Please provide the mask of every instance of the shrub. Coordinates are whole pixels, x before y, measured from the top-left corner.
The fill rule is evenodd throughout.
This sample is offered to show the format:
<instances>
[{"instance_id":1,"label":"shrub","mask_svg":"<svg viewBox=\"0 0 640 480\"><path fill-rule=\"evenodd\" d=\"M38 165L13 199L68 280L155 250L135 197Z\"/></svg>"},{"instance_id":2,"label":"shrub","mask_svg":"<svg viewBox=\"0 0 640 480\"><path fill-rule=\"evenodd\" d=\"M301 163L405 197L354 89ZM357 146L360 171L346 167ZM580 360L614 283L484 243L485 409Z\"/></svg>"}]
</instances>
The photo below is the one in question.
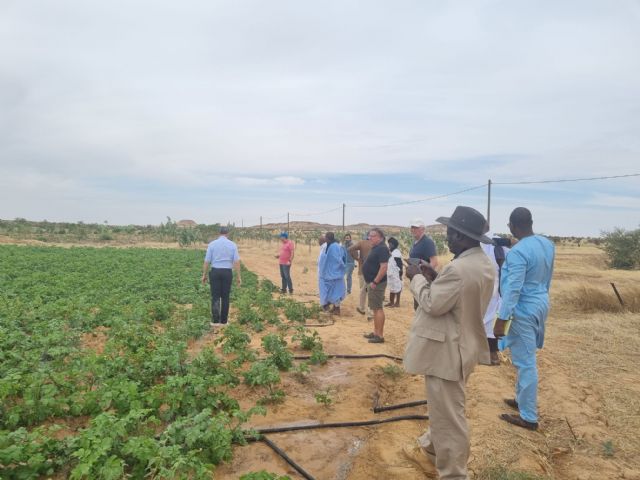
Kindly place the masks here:
<instances>
[{"instance_id":1,"label":"shrub","mask_svg":"<svg viewBox=\"0 0 640 480\"><path fill-rule=\"evenodd\" d=\"M609 258L609 265L614 268L625 269L640 269L640 228L633 231L626 231L621 228L616 228L610 232L602 232L603 238L604 249Z\"/></svg>"}]
</instances>

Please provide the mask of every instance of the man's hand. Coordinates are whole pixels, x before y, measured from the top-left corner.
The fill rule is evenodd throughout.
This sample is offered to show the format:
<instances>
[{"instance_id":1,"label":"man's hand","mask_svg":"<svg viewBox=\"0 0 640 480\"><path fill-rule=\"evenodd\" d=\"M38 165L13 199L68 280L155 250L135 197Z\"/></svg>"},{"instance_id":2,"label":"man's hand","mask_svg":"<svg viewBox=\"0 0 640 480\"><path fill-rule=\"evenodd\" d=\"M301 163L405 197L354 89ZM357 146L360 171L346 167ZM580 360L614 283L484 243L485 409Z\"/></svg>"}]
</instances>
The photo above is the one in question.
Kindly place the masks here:
<instances>
[{"instance_id":1,"label":"man's hand","mask_svg":"<svg viewBox=\"0 0 640 480\"><path fill-rule=\"evenodd\" d=\"M505 336L505 330L507 322L507 320L499 319L499 317L496 321L494 325L493 332L495 337L497 338L501 338Z\"/></svg>"},{"instance_id":2,"label":"man's hand","mask_svg":"<svg viewBox=\"0 0 640 480\"><path fill-rule=\"evenodd\" d=\"M430 263L423 260L421 260L419 265L421 272L429 282L430 282L434 281L438 274L434 268L432 267Z\"/></svg>"},{"instance_id":3,"label":"man's hand","mask_svg":"<svg viewBox=\"0 0 640 480\"><path fill-rule=\"evenodd\" d=\"M237 277L236 275L237 283L238 287L241 287L242 283L241 277L238 275Z\"/></svg>"},{"instance_id":4,"label":"man's hand","mask_svg":"<svg viewBox=\"0 0 640 480\"><path fill-rule=\"evenodd\" d=\"M420 265L412 264L405 260L407 266L406 271L406 275L409 280L412 280L413 277L418 274L422 274L421 270Z\"/></svg>"},{"instance_id":5,"label":"man's hand","mask_svg":"<svg viewBox=\"0 0 640 480\"><path fill-rule=\"evenodd\" d=\"M207 277L206 273L203 273L201 279L202 284L205 285L207 282Z\"/></svg>"}]
</instances>

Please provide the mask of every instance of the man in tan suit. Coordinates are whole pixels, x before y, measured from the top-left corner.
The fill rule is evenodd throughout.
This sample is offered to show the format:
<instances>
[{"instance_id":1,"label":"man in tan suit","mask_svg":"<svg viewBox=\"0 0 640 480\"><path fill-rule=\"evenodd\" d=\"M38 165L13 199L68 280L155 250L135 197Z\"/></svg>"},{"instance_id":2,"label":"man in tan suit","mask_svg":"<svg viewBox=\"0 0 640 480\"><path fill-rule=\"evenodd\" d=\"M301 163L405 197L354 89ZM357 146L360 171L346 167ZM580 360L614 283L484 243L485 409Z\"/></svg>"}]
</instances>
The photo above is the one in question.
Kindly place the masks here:
<instances>
[{"instance_id":1,"label":"man in tan suit","mask_svg":"<svg viewBox=\"0 0 640 480\"><path fill-rule=\"evenodd\" d=\"M411 290L418 305L412 325L404 357L404 366L408 373L425 375L430 421L430 428L418 440L418 446L404 452L411 458L424 466L427 456L435 466L441 480L468 480L467 465L469 453L469 437L465 414L465 383L478 363L490 364L490 356L483 323L483 317L493 292L495 272L489 260L480 247L480 242L492 243L491 239L483 235L485 220L482 214L470 207L458 206L450 218L440 217L437 222L447 225L447 243L455 258L438 274L425 261L418 265L408 265L407 272Z\"/></svg>"}]
</instances>

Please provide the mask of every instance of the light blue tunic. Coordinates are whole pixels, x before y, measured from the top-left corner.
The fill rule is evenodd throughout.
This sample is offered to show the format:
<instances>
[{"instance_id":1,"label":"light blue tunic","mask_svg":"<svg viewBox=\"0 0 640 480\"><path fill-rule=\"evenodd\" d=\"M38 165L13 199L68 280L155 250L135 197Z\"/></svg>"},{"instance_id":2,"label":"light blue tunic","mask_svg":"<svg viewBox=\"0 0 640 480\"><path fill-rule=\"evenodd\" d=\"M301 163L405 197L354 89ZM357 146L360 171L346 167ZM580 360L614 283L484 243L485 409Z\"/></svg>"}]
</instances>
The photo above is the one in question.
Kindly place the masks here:
<instances>
[{"instance_id":1,"label":"light blue tunic","mask_svg":"<svg viewBox=\"0 0 640 480\"><path fill-rule=\"evenodd\" d=\"M325 305L330 303L335 305L339 305L341 300L345 298L345 285L344 280L346 259L344 250L340 244L336 243L332 243L324 252L321 252L318 265L320 304Z\"/></svg>"},{"instance_id":2,"label":"light blue tunic","mask_svg":"<svg viewBox=\"0 0 640 480\"><path fill-rule=\"evenodd\" d=\"M521 417L528 422L537 422L537 387L538 379L536 361L536 350L544 345L545 324L549 309L549 292L554 263L555 249L552 242L540 235L533 235L522 239L508 252L502 271L500 286L502 301L498 317L507 320L512 320L508 334L499 343L501 349L510 348L514 365L518 371L516 386L516 399L518 403Z\"/></svg>"}]
</instances>

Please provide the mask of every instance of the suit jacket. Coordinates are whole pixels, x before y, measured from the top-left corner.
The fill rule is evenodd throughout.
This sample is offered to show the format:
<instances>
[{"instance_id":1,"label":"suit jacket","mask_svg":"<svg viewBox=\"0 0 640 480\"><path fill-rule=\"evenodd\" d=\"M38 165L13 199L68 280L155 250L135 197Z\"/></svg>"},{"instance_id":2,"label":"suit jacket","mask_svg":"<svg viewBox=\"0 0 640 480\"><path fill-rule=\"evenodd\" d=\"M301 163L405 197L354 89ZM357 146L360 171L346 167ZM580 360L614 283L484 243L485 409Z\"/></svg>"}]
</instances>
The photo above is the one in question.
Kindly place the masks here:
<instances>
[{"instance_id":1,"label":"suit jacket","mask_svg":"<svg viewBox=\"0 0 640 480\"><path fill-rule=\"evenodd\" d=\"M475 247L465 251L444 267L436 279L430 285L422 274L414 276L410 284L410 288L418 305L409 335L404 357L404 365L407 373L429 375L452 381L458 381L469 376L478 363L490 364L488 344L483 323L483 317L493 292L495 275L494 269L489 259L480 247Z\"/></svg>"}]
</instances>

